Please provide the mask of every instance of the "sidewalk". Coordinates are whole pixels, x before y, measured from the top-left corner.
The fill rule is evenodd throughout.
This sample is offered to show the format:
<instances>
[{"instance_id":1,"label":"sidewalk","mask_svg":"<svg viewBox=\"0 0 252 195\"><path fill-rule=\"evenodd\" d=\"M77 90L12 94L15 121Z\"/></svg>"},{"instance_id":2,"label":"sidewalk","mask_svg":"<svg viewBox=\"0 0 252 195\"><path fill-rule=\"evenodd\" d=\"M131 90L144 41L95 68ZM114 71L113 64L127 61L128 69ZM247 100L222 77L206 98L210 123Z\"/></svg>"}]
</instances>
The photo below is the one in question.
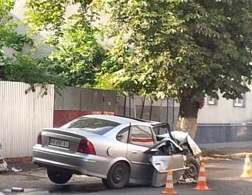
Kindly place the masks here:
<instances>
[{"instance_id":1,"label":"sidewalk","mask_svg":"<svg viewBox=\"0 0 252 195\"><path fill-rule=\"evenodd\" d=\"M199 144L199 146L201 149L203 153L203 156L211 157L236 158L244 157L246 153L251 153L252 155L252 141L245 141L241 142L229 142L215 143L203 144Z\"/></svg>"}]
</instances>

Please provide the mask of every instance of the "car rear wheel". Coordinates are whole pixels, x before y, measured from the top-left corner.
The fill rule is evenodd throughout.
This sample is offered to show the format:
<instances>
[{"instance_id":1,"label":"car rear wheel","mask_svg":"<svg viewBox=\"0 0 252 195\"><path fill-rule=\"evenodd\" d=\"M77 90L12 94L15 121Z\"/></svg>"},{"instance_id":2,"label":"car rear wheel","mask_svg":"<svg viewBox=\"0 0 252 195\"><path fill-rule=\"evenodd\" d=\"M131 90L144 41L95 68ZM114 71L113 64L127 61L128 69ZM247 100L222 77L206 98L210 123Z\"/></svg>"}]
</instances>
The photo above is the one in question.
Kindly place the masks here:
<instances>
[{"instance_id":1,"label":"car rear wheel","mask_svg":"<svg viewBox=\"0 0 252 195\"><path fill-rule=\"evenodd\" d=\"M107 174L107 179L102 179L103 182L106 187L113 189L119 189L124 187L128 184L130 172L130 169L128 164L124 162L118 162L114 164L109 171L108 176Z\"/></svg>"},{"instance_id":2,"label":"car rear wheel","mask_svg":"<svg viewBox=\"0 0 252 195\"><path fill-rule=\"evenodd\" d=\"M47 168L47 173L48 177L50 180L51 181L58 184L63 184L67 182L71 179L72 175L71 173L63 172L64 171L59 171L48 169Z\"/></svg>"},{"instance_id":3,"label":"car rear wheel","mask_svg":"<svg viewBox=\"0 0 252 195\"><path fill-rule=\"evenodd\" d=\"M198 178L200 167L200 165L196 159L191 157L192 158L188 158L186 162L186 166L190 168L186 170L184 176L186 177L184 178L188 178L192 179L197 180Z\"/></svg>"}]
</instances>

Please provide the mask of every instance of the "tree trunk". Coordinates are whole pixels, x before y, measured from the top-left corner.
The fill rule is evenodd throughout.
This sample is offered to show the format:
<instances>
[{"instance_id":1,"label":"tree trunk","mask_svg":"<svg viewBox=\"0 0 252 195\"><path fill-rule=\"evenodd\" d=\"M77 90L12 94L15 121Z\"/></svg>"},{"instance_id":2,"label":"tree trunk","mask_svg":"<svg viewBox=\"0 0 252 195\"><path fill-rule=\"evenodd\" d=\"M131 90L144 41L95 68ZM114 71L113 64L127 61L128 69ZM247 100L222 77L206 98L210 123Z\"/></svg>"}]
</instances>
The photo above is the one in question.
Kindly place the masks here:
<instances>
[{"instance_id":1,"label":"tree trunk","mask_svg":"<svg viewBox=\"0 0 252 195\"><path fill-rule=\"evenodd\" d=\"M193 139L194 139L196 134L197 128L197 122L198 110L203 107L204 102L202 100L201 102L193 101L189 99L183 98L180 103L179 116L178 114L177 125L176 123L177 130L188 132Z\"/></svg>"},{"instance_id":2,"label":"tree trunk","mask_svg":"<svg viewBox=\"0 0 252 195\"><path fill-rule=\"evenodd\" d=\"M189 117L191 118L181 117L179 114L177 121L177 125L176 123L177 130L188 132L192 138L193 139L194 139L196 134L197 128L197 118Z\"/></svg>"}]
</instances>

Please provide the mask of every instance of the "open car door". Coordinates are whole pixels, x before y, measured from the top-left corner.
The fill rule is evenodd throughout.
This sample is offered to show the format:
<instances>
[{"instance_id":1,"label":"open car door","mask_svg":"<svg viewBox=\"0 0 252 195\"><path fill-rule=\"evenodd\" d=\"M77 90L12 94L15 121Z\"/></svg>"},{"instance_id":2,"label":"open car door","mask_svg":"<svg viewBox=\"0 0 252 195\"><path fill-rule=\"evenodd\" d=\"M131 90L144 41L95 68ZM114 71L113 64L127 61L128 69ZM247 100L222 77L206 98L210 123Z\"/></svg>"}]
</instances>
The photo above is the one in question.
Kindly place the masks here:
<instances>
[{"instance_id":1,"label":"open car door","mask_svg":"<svg viewBox=\"0 0 252 195\"><path fill-rule=\"evenodd\" d=\"M178 145L173 140L169 138L165 138L159 142L151 148L145 151L145 153L150 154L151 154L151 156L149 160L153 166L154 167L154 171L152 179L152 186L159 187L165 185L166 182L167 172L169 169L173 170L173 178L174 182L177 182L183 175L184 174L187 167L185 166L186 156L183 155L183 149Z\"/></svg>"}]
</instances>

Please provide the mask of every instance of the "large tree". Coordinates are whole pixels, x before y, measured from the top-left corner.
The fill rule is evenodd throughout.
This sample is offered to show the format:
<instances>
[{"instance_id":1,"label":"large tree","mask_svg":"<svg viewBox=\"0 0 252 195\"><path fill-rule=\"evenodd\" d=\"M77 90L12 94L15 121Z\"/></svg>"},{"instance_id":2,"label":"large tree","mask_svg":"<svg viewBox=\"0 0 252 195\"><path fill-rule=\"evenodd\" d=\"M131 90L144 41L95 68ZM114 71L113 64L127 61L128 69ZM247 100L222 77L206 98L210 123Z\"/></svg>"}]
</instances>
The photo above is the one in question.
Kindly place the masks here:
<instances>
[{"instance_id":1,"label":"large tree","mask_svg":"<svg viewBox=\"0 0 252 195\"><path fill-rule=\"evenodd\" d=\"M120 1L116 0L108 0L103 8L106 7L111 16L106 31L108 37L116 37L113 48L110 51L112 60L121 67L114 75L117 86L128 92L143 94L148 94L155 98L172 97L178 100L180 104L177 129L189 131L193 138L195 135L198 110L202 107L202 101L206 94L215 98L219 98L218 94L228 99L242 98L242 94L249 91L248 84L250 84L252 72L252 68L251 64L252 60L252 41L251 37L252 33L252 6L251 1L243 0L210 0L206 1L198 0L124 0Z\"/></svg>"},{"instance_id":2,"label":"large tree","mask_svg":"<svg viewBox=\"0 0 252 195\"><path fill-rule=\"evenodd\" d=\"M243 93L249 91L248 85L251 81L252 69L251 63L252 59L251 50L252 42L251 38L252 28L252 7L250 1L246 0L143 0L73 0L28 0L28 20L35 30L47 30L54 35L54 46L62 53L55 56L60 63L60 68L65 61L61 59L67 54L67 59L74 54L70 59L72 67L78 64L79 67L86 68L86 60L82 61L81 53L86 57L88 49L75 50L79 46L74 44L77 40L73 38L76 34L72 32L68 34L71 38L72 50L64 51L69 46L64 44L57 48L57 44L63 43L67 23L72 19L80 23L72 29L77 29L80 34L87 35L87 29L92 29L92 44L80 36L81 43L95 50L100 50L93 38L97 29L91 24L98 23L97 11L110 15L108 23L102 23L102 31L105 39L113 40L106 59L102 55L98 55L102 65L91 62L92 69L86 69L87 71L98 70L114 84L112 85L122 92L129 95L135 94L148 95L152 98L172 97L178 100L180 104L180 109L178 119L178 129L191 132L193 138L195 134L198 109L202 107L202 101L206 94L217 99L219 94L228 99L241 98ZM67 14L67 8L77 4L77 14ZM73 60L74 56L77 56L77 61Z\"/></svg>"}]
</instances>

